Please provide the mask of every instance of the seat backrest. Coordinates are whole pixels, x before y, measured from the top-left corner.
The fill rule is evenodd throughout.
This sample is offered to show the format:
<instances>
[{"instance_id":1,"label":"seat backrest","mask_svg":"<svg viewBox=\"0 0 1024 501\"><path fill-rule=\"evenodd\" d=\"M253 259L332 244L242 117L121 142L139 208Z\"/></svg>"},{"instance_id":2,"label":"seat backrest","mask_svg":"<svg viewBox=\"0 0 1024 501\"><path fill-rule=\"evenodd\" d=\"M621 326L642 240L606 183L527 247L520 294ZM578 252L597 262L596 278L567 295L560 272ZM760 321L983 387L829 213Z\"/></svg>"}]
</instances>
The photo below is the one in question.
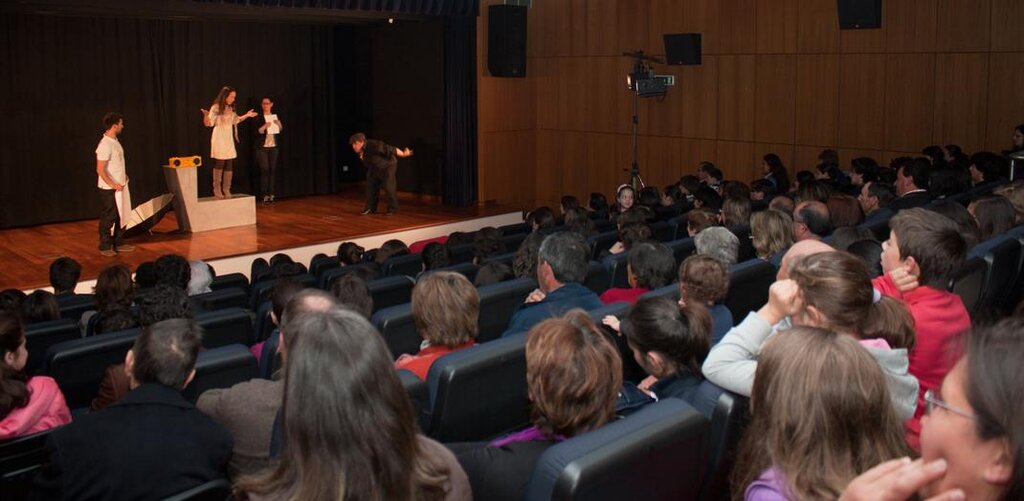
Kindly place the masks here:
<instances>
[{"instance_id":1,"label":"seat backrest","mask_svg":"<svg viewBox=\"0 0 1024 501\"><path fill-rule=\"evenodd\" d=\"M767 302L769 287L774 283L777 271L770 263L759 259L753 259L732 266L729 275L729 291L724 302L731 312L734 319L744 319L749 312L757 310Z\"/></svg>"},{"instance_id":2,"label":"seat backrest","mask_svg":"<svg viewBox=\"0 0 1024 501\"><path fill-rule=\"evenodd\" d=\"M392 358L396 358L403 354L415 354L419 351L422 339L417 333L411 310L411 302L380 309L372 315L371 322L380 332L392 354Z\"/></svg>"},{"instance_id":3,"label":"seat backrest","mask_svg":"<svg viewBox=\"0 0 1024 501\"><path fill-rule=\"evenodd\" d=\"M588 237L587 242L591 249L591 259L595 260L599 258L601 252L610 249L618 240L618 233L615 229L597 234Z\"/></svg>"},{"instance_id":4,"label":"seat backrest","mask_svg":"<svg viewBox=\"0 0 1024 501\"><path fill-rule=\"evenodd\" d=\"M626 418L612 422L596 430L568 439L549 448L540 457L528 483L525 498L531 500L617 500L625 499L668 500L693 499L701 487L708 451L710 422L703 415L687 403L675 398L667 398L649 405Z\"/></svg>"},{"instance_id":5,"label":"seat backrest","mask_svg":"<svg viewBox=\"0 0 1024 501\"><path fill-rule=\"evenodd\" d=\"M985 287L988 270L988 265L983 257L975 256L968 259L962 267L956 271L950 281L948 289L959 296L972 319L978 313Z\"/></svg>"},{"instance_id":6,"label":"seat backrest","mask_svg":"<svg viewBox=\"0 0 1024 501\"><path fill-rule=\"evenodd\" d=\"M381 309L396 305L410 302L412 289L414 285L413 279L408 276L402 275L386 277L371 281L367 285L374 302L373 310L377 311Z\"/></svg>"},{"instance_id":7,"label":"seat backrest","mask_svg":"<svg viewBox=\"0 0 1024 501\"><path fill-rule=\"evenodd\" d=\"M729 478L736 459L736 455L740 438L749 420L749 398L729 392L708 381L704 381L698 388L693 401L693 406L711 421L711 435L707 474L702 491L701 499L708 501L715 500L728 500L730 496Z\"/></svg>"},{"instance_id":8,"label":"seat backrest","mask_svg":"<svg viewBox=\"0 0 1024 501\"><path fill-rule=\"evenodd\" d=\"M0 442L0 491L5 499L15 500L27 498L31 485L31 480L36 471L42 466L47 459L44 447L47 438L55 429L50 429L41 432Z\"/></svg>"},{"instance_id":9,"label":"seat backrest","mask_svg":"<svg viewBox=\"0 0 1024 501\"><path fill-rule=\"evenodd\" d=\"M253 319L253 341L257 343L266 340L269 335L276 326L274 324L270 316L273 308L272 302L268 300L261 303L255 312Z\"/></svg>"},{"instance_id":10,"label":"seat backrest","mask_svg":"<svg viewBox=\"0 0 1024 501\"><path fill-rule=\"evenodd\" d=\"M213 311L221 309L233 307L246 308L249 306L249 297L244 289L237 287L232 287L228 288L224 288L193 296L194 301L199 304L203 311Z\"/></svg>"},{"instance_id":11,"label":"seat backrest","mask_svg":"<svg viewBox=\"0 0 1024 501\"><path fill-rule=\"evenodd\" d=\"M201 313L195 316L195 321L204 331L202 345L208 349L234 344L249 346L253 344L253 331L251 313L245 309L236 307Z\"/></svg>"},{"instance_id":12,"label":"seat backrest","mask_svg":"<svg viewBox=\"0 0 1024 501\"><path fill-rule=\"evenodd\" d=\"M450 256L450 260L451 264L468 263L472 262L474 255L474 244L472 243L453 246L449 248Z\"/></svg>"},{"instance_id":13,"label":"seat backrest","mask_svg":"<svg viewBox=\"0 0 1024 501\"><path fill-rule=\"evenodd\" d=\"M530 232L524 232L526 233L505 234L501 239L506 249L510 253L514 253L521 245L525 239L529 236Z\"/></svg>"},{"instance_id":14,"label":"seat backrest","mask_svg":"<svg viewBox=\"0 0 1024 501\"><path fill-rule=\"evenodd\" d=\"M665 297L673 300L678 301L680 293L678 283L673 283L644 293L641 297Z\"/></svg>"},{"instance_id":15,"label":"seat backrest","mask_svg":"<svg viewBox=\"0 0 1024 501\"><path fill-rule=\"evenodd\" d=\"M608 256L603 259L601 263L607 272L610 278L609 283L609 288L629 288L627 267L628 261L628 252L623 252Z\"/></svg>"},{"instance_id":16,"label":"seat backrest","mask_svg":"<svg viewBox=\"0 0 1024 501\"><path fill-rule=\"evenodd\" d=\"M317 277L317 287L323 290L330 290L331 286L335 280L346 274L357 271L362 268L368 268L372 269L375 265L371 263L360 263L360 264L348 266L326 269Z\"/></svg>"},{"instance_id":17,"label":"seat backrest","mask_svg":"<svg viewBox=\"0 0 1024 501\"><path fill-rule=\"evenodd\" d=\"M536 281L530 278L520 278L481 287L478 290L480 300L479 321L479 332L477 341L481 343L499 338L506 328L515 310L538 285Z\"/></svg>"},{"instance_id":18,"label":"seat backrest","mask_svg":"<svg viewBox=\"0 0 1024 501\"><path fill-rule=\"evenodd\" d=\"M459 273L463 275L472 283L475 278L479 268L471 262L464 262L456 264L437 270L439 271L447 271Z\"/></svg>"},{"instance_id":19,"label":"seat backrest","mask_svg":"<svg viewBox=\"0 0 1024 501\"><path fill-rule=\"evenodd\" d=\"M865 228L871 231L875 238L881 242L887 240L888 240L890 231L889 224L889 218L875 218L877 219L870 220L860 225L861 228Z\"/></svg>"},{"instance_id":20,"label":"seat backrest","mask_svg":"<svg viewBox=\"0 0 1024 501\"><path fill-rule=\"evenodd\" d=\"M44 373L55 379L63 394L68 405L72 409L88 406L95 396L107 366L122 363L128 350L133 346L136 337L142 332L138 327L132 329L62 342L51 346L47 352Z\"/></svg>"},{"instance_id":21,"label":"seat backrest","mask_svg":"<svg viewBox=\"0 0 1024 501\"><path fill-rule=\"evenodd\" d=\"M95 309L95 300L92 294L87 295L80 295L66 299L59 303L59 307L61 318L73 320L77 322L81 317L84 312Z\"/></svg>"},{"instance_id":22,"label":"seat backrest","mask_svg":"<svg viewBox=\"0 0 1024 501\"><path fill-rule=\"evenodd\" d=\"M696 250L694 241L692 237L685 237L664 244L671 249L676 262L677 267L684 260L695 252Z\"/></svg>"},{"instance_id":23,"label":"seat backrest","mask_svg":"<svg viewBox=\"0 0 1024 501\"><path fill-rule=\"evenodd\" d=\"M415 277L423 268L423 263L421 254L416 253L390 257L381 264L382 277L395 276L406 276Z\"/></svg>"},{"instance_id":24,"label":"seat backrest","mask_svg":"<svg viewBox=\"0 0 1024 501\"><path fill-rule=\"evenodd\" d=\"M232 487L230 482L225 479L215 479L171 497L165 499L164 501L224 501L232 496Z\"/></svg>"},{"instance_id":25,"label":"seat backrest","mask_svg":"<svg viewBox=\"0 0 1024 501\"><path fill-rule=\"evenodd\" d=\"M341 267L337 256L316 255L312 258L310 263L309 270L310 274L318 278L319 279L327 270Z\"/></svg>"},{"instance_id":26,"label":"seat backrest","mask_svg":"<svg viewBox=\"0 0 1024 501\"><path fill-rule=\"evenodd\" d=\"M510 235L523 234L527 234L532 231L532 227L528 223L522 222L524 223L518 223L501 226L497 228L502 234L506 236Z\"/></svg>"},{"instance_id":27,"label":"seat backrest","mask_svg":"<svg viewBox=\"0 0 1024 501\"><path fill-rule=\"evenodd\" d=\"M430 425L430 410L429 391L426 383L410 371L402 369L397 371L401 382L413 405L415 415L417 419L417 423L422 433L426 433Z\"/></svg>"},{"instance_id":28,"label":"seat backrest","mask_svg":"<svg viewBox=\"0 0 1024 501\"><path fill-rule=\"evenodd\" d=\"M498 262L503 263L507 265L511 268L515 256L515 252L510 252L508 253L491 256L484 260L484 263Z\"/></svg>"},{"instance_id":29,"label":"seat backrest","mask_svg":"<svg viewBox=\"0 0 1024 501\"><path fill-rule=\"evenodd\" d=\"M240 288L248 294L250 284L248 278L243 274L238 272L215 276L210 285L211 290L215 291L228 288Z\"/></svg>"},{"instance_id":30,"label":"seat backrest","mask_svg":"<svg viewBox=\"0 0 1024 501\"><path fill-rule=\"evenodd\" d=\"M273 289L273 285L276 279L269 278L252 284L250 292L249 309L254 310L264 301L269 299ZM301 274L287 277L298 282L309 288L316 287L318 284L317 279L308 273Z\"/></svg>"},{"instance_id":31,"label":"seat backrest","mask_svg":"<svg viewBox=\"0 0 1024 501\"><path fill-rule=\"evenodd\" d=\"M81 338L81 331L77 322L69 319L59 319L57 320L25 325L26 349L28 353L28 358L25 368L26 374L35 374L44 364L49 347L62 342L69 341Z\"/></svg>"},{"instance_id":32,"label":"seat backrest","mask_svg":"<svg viewBox=\"0 0 1024 501\"><path fill-rule=\"evenodd\" d=\"M667 221L657 221L649 224L653 238L658 241L663 242L674 241L676 228L675 225Z\"/></svg>"},{"instance_id":33,"label":"seat backrest","mask_svg":"<svg viewBox=\"0 0 1024 501\"><path fill-rule=\"evenodd\" d=\"M618 335L614 330L602 323L603 318L607 316L614 316L622 320L629 312L631 305L624 302L617 302L587 311L588 315L614 344L618 350L622 361L623 377L625 381L638 383L648 376L646 372L636 361L632 350L629 346L625 336Z\"/></svg>"},{"instance_id":34,"label":"seat backrest","mask_svg":"<svg viewBox=\"0 0 1024 501\"><path fill-rule=\"evenodd\" d=\"M756 258L756 251L753 246L752 239L750 238L751 230L749 226L745 225L736 225L728 227L728 228L737 238L739 242L737 257L737 262L742 262Z\"/></svg>"},{"instance_id":35,"label":"seat backrest","mask_svg":"<svg viewBox=\"0 0 1024 501\"><path fill-rule=\"evenodd\" d=\"M1011 294L1013 286L1017 280L1021 257L1021 245L1017 238L1004 236L983 255L988 268L986 280L981 302L982 313L989 316L989 318L995 318L1007 313L1016 305L1006 300Z\"/></svg>"},{"instance_id":36,"label":"seat backrest","mask_svg":"<svg viewBox=\"0 0 1024 501\"><path fill-rule=\"evenodd\" d=\"M430 393L432 414L429 435L440 442L455 442L484 440L522 428L529 422L530 408L526 385L525 348L526 333L506 337L442 356L434 362L428 373L427 382Z\"/></svg>"},{"instance_id":37,"label":"seat backrest","mask_svg":"<svg viewBox=\"0 0 1024 501\"><path fill-rule=\"evenodd\" d=\"M200 352L196 360L195 369L196 373L191 383L186 387L182 393L187 400L194 403L202 393L208 390L218 388L228 388L234 385L258 377L257 361L245 345L235 344L206 350Z\"/></svg>"},{"instance_id":38,"label":"seat backrest","mask_svg":"<svg viewBox=\"0 0 1024 501\"><path fill-rule=\"evenodd\" d=\"M583 285L595 293L599 295L605 292L612 284L612 278L609 269L602 263L595 261L590 261L588 264L586 279L584 281Z\"/></svg>"}]
</instances>

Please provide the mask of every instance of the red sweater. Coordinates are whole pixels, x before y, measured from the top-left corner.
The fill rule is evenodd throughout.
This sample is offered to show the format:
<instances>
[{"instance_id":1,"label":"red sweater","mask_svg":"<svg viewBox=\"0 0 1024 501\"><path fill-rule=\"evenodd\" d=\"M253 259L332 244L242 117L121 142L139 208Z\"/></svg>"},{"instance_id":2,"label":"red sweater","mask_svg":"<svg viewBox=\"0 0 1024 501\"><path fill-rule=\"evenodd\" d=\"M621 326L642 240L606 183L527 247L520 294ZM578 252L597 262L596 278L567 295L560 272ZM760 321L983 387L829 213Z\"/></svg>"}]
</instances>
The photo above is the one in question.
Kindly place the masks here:
<instances>
[{"instance_id":1,"label":"red sweater","mask_svg":"<svg viewBox=\"0 0 1024 501\"><path fill-rule=\"evenodd\" d=\"M906 305L915 322L916 339L914 348L909 355L909 372L918 378L920 384L918 405L914 417L906 422L908 443L916 450L920 449L919 438L921 426L920 419L924 411L923 394L930 389L939 389L944 378L956 363L955 340L971 328L971 320L959 296L953 293L923 286L902 294L886 274L873 280L873 286L883 294L900 300Z\"/></svg>"},{"instance_id":2,"label":"red sweater","mask_svg":"<svg viewBox=\"0 0 1024 501\"><path fill-rule=\"evenodd\" d=\"M618 302L625 302L632 305L638 300L641 295L649 291L651 289L641 288L612 288L607 290L600 296L600 300L606 305Z\"/></svg>"},{"instance_id":3,"label":"red sweater","mask_svg":"<svg viewBox=\"0 0 1024 501\"><path fill-rule=\"evenodd\" d=\"M404 354L397 359L395 363L395 368L408 370L414 373L422 380L426 381L428 372L434 361L443 356L450 353L474 346L476 341L471 340L455 347L450 347L442 345L434 346L430 346L422 350L415 355Z\"/></svg>"}]
</instances>

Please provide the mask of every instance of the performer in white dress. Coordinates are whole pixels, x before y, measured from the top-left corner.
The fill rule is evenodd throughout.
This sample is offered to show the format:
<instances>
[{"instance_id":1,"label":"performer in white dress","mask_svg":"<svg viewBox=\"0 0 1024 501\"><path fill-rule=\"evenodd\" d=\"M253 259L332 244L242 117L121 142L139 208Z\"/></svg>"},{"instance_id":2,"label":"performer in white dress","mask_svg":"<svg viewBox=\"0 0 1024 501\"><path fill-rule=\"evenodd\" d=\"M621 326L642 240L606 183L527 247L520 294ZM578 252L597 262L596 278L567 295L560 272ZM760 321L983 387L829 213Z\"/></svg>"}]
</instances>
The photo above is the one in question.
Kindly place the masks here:
<instances>
[{"instance_id":1,"label":"performer in white dress","mask_svg":"<svg viewBox=\"0 0 1024 501\"><path fill-rule=\"evenodd\" d=\"M251 117L257 116L256 112L250 108L244 115L238 116L235 111L236 90L226 85L219 92L209 110L201 109L205 126L213 128L211 139L211 156L214 160L213 177L213 193L215 198L231 198L230 190L233 173L233 162L237 155L234 142L238 141L237 124Z\"/></svg>"}]
</instances>

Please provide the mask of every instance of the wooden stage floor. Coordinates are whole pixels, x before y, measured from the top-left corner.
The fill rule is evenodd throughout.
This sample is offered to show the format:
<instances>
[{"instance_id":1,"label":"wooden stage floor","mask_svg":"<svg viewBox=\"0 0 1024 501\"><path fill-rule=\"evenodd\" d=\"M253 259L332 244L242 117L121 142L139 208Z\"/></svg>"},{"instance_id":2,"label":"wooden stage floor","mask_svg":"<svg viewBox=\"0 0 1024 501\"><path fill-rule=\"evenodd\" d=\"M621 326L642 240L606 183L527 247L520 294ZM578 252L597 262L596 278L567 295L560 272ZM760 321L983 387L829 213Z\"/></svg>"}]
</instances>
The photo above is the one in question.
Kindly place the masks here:
<instances>
[{"instance_id":1,"label":"wooden stage floor","mask_svg":"<svg viewBox=\"0 0 1024 501\"><path fill-rule=\"evenodd\" d=\"M520 209L509 206L487 205L457 209L443 206L438 202L426 201L415 195L399 193L399 213L393 216L380 214L363 216L358 213L363 209L364 195L360 185L351 185L338 194L283 199L269 205L257 203L257 225L193 233L180 233L172 211L152 230L152 235L136 236L125 241L136 246L137 251L104 258L98 251L97 219L4 230L0 230L0 289L16 288L25 290L48 286L48 267L53 260L64 255L72 257L83 265L81 281L94 280L101 269L117 261L131 267L169 253L181 254L187 258L208 260L267 252L431 226L512 212ZM379 210L386 208L382 199Z\"/></svg>"}]
</instances>

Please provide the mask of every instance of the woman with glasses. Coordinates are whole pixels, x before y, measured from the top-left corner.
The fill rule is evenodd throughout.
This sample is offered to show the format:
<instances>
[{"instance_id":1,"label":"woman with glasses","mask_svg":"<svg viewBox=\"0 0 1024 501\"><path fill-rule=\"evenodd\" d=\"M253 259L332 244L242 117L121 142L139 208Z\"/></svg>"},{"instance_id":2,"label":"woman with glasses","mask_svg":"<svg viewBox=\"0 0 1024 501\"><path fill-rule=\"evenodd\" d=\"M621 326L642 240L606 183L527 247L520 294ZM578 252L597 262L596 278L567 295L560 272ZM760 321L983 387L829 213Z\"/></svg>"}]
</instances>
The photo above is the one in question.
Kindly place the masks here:
<instances>
[{"instance_id":1,"label":"woman with glasses","mask_svg":"<svg viewBox=\"0 0 1024 501\"><path fill-rule=\"evenodd\" d=\"M938 392L931 390L924 395L928 413L922 418L921 458L915 461L903 458L883 463L855 479L849 486L841 499L847 501L872 500L904 500L918 494L929 501L948 500L1024 500L1024 374L1019 365L1024 358L1024 319L1007 319L993 326L975 331L967 336L967 350L947 376Z\"/></svg>"}]
</instances>

